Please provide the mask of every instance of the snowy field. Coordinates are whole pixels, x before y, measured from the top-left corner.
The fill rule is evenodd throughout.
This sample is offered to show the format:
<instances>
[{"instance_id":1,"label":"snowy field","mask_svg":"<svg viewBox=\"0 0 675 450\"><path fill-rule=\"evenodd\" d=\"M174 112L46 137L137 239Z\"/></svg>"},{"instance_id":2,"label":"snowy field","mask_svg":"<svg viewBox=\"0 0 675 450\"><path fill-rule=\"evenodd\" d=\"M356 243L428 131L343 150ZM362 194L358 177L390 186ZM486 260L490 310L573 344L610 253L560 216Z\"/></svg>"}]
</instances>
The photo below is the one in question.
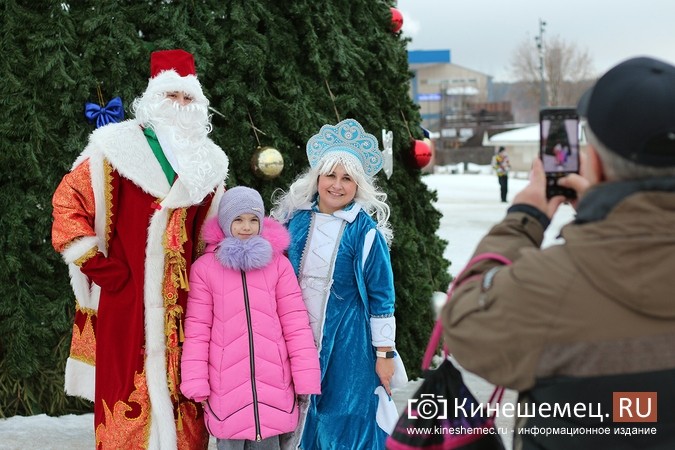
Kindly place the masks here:
<instances>
[{"instance_id":1,"label":"snowy field","mask_svg":"<svg viewBox=\"0 0 675 450\"><path fill-rule=\"evenodd\" d=\"M437 234L448 242L444 257L452 262L449 272L456 276L470 258L480 238L496 223L502 219L509 204L499 202L499 188L496 176L490 174L489 168L469 165L471 174L458 174L440 173L424 176L423 181L438 194L437 208L444 214ZM0 450L42 449L47 450L82 450L94 448L93 423L93 414L50 417L43 414L29 417L17 416L0 420ZM573 219L573 209L564 204L558 211L546 233L544 246L555 245L560 228ZM474 375L465 372L465 380L480 402L486 401L492 391L492 386ZM420 380L413 380L406 386L392 393L400 412L404 410L409 396L415 391ZM509 200L528 183L523 177L509 179ZM512 419L498 418L496 426L512 428ZM513 402L517 396L515 392L507 391L503 401ZM509 450L512 433L503 436ZM406 365L417 365L418 361L408 361ZM209 449L216 449L213 438Z\"/></svg>"},{"instance_id":2,"label":"snowy field","mask_svg":"<svg viewBox=\"0 0 675 450\"><path fill-rule=\"evenodd\" d=\"M437 192L438 200L435 207L443 214L438 232L439 236L449 242L443 256L452 263L449 271L453 276L457 275L472 256L477 244L492 226L503 219L512 199L527 183L527 174L521 173L515 174L519 177L509 179L508 203L501 203L499 187L496 175L492 175L489 166L477 166L469 164L469 171L479 173L461 174L456 175L439 173L422 177L429 188ZM561 205L545 234L543 245L545 247L556 244L561 227L573 219L574 211L569 205Z\"/></svg>"}]
</instances>

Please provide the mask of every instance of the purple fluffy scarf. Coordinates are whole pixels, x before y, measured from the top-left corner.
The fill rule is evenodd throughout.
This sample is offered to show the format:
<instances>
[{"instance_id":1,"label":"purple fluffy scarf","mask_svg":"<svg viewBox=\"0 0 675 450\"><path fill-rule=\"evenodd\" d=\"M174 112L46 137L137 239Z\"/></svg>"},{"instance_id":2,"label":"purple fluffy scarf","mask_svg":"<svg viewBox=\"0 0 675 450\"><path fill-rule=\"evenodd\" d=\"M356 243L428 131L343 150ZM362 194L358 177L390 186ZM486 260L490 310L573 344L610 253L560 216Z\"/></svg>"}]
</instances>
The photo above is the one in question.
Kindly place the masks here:
<instances>
[{"instance_id":1,"label":"purple fluffy scarf","mask_svg":"<svg viewBox=\"0 0 675 450\"><path fill-rule=\"evenodd\" d=\"M248 271L254 269L259 269L264 267L271 262L273 252L272 245L260 235L244 240L232 237L227 237L221 241L216 250L216 258L225 266L232 269Z\"/></svg>"}]
</instances>

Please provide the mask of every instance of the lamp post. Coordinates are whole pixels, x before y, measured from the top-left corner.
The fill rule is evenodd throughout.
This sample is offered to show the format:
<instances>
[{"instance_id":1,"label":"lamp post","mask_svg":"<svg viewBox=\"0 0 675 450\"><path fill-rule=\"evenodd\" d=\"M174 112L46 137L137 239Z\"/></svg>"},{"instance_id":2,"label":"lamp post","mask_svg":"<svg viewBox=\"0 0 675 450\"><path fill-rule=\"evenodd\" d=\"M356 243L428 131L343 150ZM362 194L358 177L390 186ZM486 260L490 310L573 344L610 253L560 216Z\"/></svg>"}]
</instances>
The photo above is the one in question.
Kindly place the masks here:
<instances>
[{"instance_id":1,"label":"lamp post","mask_svg":"<svg viewBox=\"0 0 675 450\"><path fill-rule=\"evenodd\" d=\"M544 74L544 46L543 35L546 24L546 22L539 18L539 34L535 38L536 43L538 51L539 59L540 90L540 107L544 109L547 105L547 95L546 84Z\"/></svg>"}]
</instances>

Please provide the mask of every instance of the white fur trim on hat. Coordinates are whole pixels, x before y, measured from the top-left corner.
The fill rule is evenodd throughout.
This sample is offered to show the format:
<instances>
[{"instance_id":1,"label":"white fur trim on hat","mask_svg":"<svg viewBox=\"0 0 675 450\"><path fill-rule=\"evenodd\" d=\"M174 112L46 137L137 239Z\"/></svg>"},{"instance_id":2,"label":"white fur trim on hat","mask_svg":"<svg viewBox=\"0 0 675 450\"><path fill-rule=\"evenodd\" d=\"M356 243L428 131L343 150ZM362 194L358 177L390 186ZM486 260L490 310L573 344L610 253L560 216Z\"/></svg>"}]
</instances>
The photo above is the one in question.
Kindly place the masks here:
<instances>
[{"instance_id":1,"label":"white fur trim on hat","mask_svg":"<svg viewBox=\"0 0 675 450\"><path fill-rule=\"evenodd\" d=\"M149 80L146 94L153 94L162 95L168 92L183 92L193 97L195 102L207 105L209 103L203 93L201 85L196 76L190 75L182 77L174 70L165 70Z\"/></svg>"}]
</instances>

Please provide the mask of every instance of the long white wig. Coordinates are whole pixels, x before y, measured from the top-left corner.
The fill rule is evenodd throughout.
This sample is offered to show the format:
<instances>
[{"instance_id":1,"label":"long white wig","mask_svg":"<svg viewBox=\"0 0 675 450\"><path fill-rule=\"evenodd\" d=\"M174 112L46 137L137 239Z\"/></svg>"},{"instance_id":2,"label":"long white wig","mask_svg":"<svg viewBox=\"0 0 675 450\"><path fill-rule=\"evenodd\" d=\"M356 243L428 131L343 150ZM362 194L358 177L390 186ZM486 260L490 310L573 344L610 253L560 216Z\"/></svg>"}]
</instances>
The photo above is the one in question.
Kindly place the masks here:
<instances>
[{"instance_id":1,"label":"long white wig","mask_svg":"<svg viewBox=\"0 0 675 450\"><path fill-rule=\"evenodd\" d=\"M297 177L286 192L280 189L273 194L273 202L274 206L270 212L271 216L282 223L287 223L298 209L303 209L312 202L318 191L318 175L327 175L334 171L336 166L342 165L345 171L358 184L354 200L370 215L376 220L378 229L385 238L387 243L391 244L393 237L393 231L389 222L390 209L386 201L387 195L378 188L374 179L370 179L365 175L361 163L353 156L345 152L329 152L315 168L310 168Z\"/></svg>"}]
</instances>

